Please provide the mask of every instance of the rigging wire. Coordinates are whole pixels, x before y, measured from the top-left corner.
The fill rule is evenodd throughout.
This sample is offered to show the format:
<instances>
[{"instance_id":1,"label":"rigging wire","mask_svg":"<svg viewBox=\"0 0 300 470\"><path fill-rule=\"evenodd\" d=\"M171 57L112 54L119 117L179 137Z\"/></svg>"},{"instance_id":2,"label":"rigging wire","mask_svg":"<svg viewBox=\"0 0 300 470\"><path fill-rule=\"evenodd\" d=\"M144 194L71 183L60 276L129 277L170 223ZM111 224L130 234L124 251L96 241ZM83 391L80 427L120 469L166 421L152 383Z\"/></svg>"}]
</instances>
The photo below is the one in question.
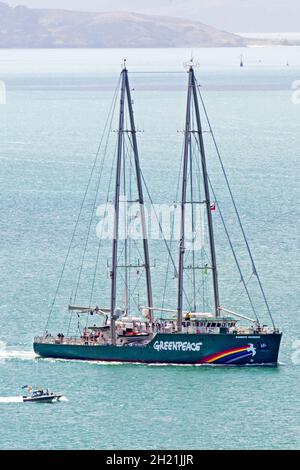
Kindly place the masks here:
<instances>
[{"instance_id":1,"label":"rigging wire","mask_svg":"<svg viewBox=\"0 0 300 470\"><path fill-rule=\"evenodd\" d=\"M198 158L192 159L195 152L195 147L198 147L196 151L199 151L199 142L197 139L197 133L192 130L190 132L191 136L190 143L190 166L192 166L194 159L196 163L196 168L193 169L193 176L195 173L197 194L200 202L202 199L202 195L201 187L202 189L201 179L202 171L200 168L200 162ZM200 286L202 289L202 300L203 310L205 310L206 306L210 305L208 293L207 280L207 276L202 269L202 282ZM204 247L202 246L200 258L201 264L204 267L209 264L211 267L211 260L208 255ZM191 256L192 258L192 266L195 266L195 255L194 250L195 249L187 251L186 260L188 261ZM193 279L191 281L194 287L194 301L200 292L200 289L195 290L196 281L195 274L195 269L194 272ZM195 128L195 121L194 114L195 113L191 112L191 130ZM192 177L190 174L190 180L191 190L192 191L192 187L193 183ZM192 210L193 212L193 196L192 192L191 193L191 198ZM206 257L207 264L205 266L204 261ZM194 104L192 101L192 111L194 108ZM196 234L196 225L194 231ZM193 238L193 247L194 245L194 236ZM200 223L201 225L202 215L201 217ZM203 237L204 233L201 232ZM203 228L201 226L200 230ZM195 304L194 307L195 310Z\"/></svg>"},{"instance_id":2,"label":"rigging wire","mask_svg":"<svg viewBox=\"0 0 300 470\"><path fill-rule=\"evenodd\" d=\"M238 301L244 291L244 287L243 287L238 295L233 298L233 299L235 302ZM246 282L247 287L248 285L249 284L251 280L254 275L255 274L251 273L247 281Z\"/></svg>"},{"instance_id":3,"label":"rigging wire","mask_svg":"<svg viewBox=\"0 0 300 470\"><path fill-rule=\"evenodd\" d=\"M134 154L129 150L133 148L131 134L127 133L126 149L126 153L127 159L129 163L128 167L129 177L129 201L131 202L133 201L132 186L132 175L135 171ZM126 237L130 236L129 239L131 243L128 244L128 258L130 261L132 252L134 247L138 256L142 259L144 255L141 252L141 250L138 244L138 240L135 240L128 231L128 224L127 226ZM143 276L143 273L141 273L135 284L135 286L131 274L131 270L129 270L129 276L128 276L130 283L130 289L128 284L129 299L131 298L138 287ZM137 273L139 270L143 271L146 267L142 265L137 268ZM140 213L140 206L137 213L136 219ZM131 287L131 282L133 285L133 290Z\"/></svg>"},{"instance_id":4,"label":"rigging wire","mask_svg":"<svg viewBox=\"0 0 300 470\"><path fill-rule=\"evenodd\" d=\"M207 174L210 187L216 203L218 206L222 224L224 228L227 238L229 242L230 246L232 252L240 275L240 279L243 284L252 309L257 321L259 321L258 318L253 302L244 279L243 273L240 266L234 247L230 237L229 230L228 232L227 226L217 199L217 197L211 182L209 175L208 176ZM195 137L195 141L198 147L198 148L200 152L200 147L199 142L196 138L196 135ZM200 165L198 159L197 162L199 171L200 173ZM204 298L203 301L204 303Z\"/></svg>"},{"instance_id":5,"label":"rigging wire","mask_svg":"<svg viewBox=\"0 0 300 470\"><path fill-rule=\"evenodd\" d=\"M259 321L254 305L244 278L243 273L238 260L228 229L219 204L213 187L210 179L208 175L208 179L211 190L218 208L221 220L223 226L234 258L237 267L245 290L249 301L257 322L259 322Z\"/></svg>"},{"instance_id":6,"label":"rigging wire","mask_svg":"<svg viewBox=\"0 0 300 470\"><path fill-rule=\"evenodd\" d=\"M100 253L100 249L102 244L102 238L104 226L104 223L102 226L101 232L97 253L95 267L93 275L92 287L89 301L89 305L91 308L92 302L92 298L94 290L94 288L96 280L96 272L97 270ZM109 185L108 194L105 207L105 212L106 214L108 204L109 196L109 190L111 186L111 183L113 174L114 164L116 157L116 146L115 148L114 157L112 161L111 169L110 174L110 181ZM67 333L68 335L71 325L72 319L73 317L72 312L70 312L70 317L68 325ZM78 286L78 283L76 287L76 292L74 301L75 303ZM82 272L83 264L84 260L83 260L80 268ZM88 314L85 326L87 327L88 321ZM93 211L91 215L91 219L92 221L94 211ZM81 276L81 275L81 271L80 274L79 281ZM85 251L84 254L85 256Z\"/></svg>"},{"instance_id":7,"label":"rigging wire","mask_svg":"<svg viewBox=\"0 0 300 470\"><path fill-rule=\"evenodd\" d=\"M142 181L143 181L145 188L155 215L156 219L158 223L160 232L163 238L164 243L166 247L174 269L175 276L178 276L178 271L168 243L164 235L163 229L156 210L148 187L143 174L142 170L140 169ZM186 298L186 300L188 300L185 289L183 289L183 292Z\"/></svg>"},{"instance_id":8,"label":"rigging wire","mask_svg":"<svg viewBox=\"0 0 300 470\"><path fill-rule=\"evenodd\" d=\"M116 93L115 97L114 106L111 113L109 113L110 120L109 125L105 127L105 133L107 127L107 135L104 149L102 158L100 162L100 171L98 179L96 186L95 196L93 201L90 219L82 254L81 262L79 266L79 273L76 286L74 297L74 303L76 303L77 296L78 290L80 283L85 259L87 251L89 241L90 237L92 223L98 197L104 165L107 152L114 114L118 93ZM67 332L69 333L73 316L71 311L70 316ZM113 166L115 159L115 151L111 170L112 171ZM87 319L85 327L87 326L88 320L88 315ZM91 300L89 304L91 305ZM94 278L93 283L94 285Z\"/></svg>"},{"instance_id":9,"label":"rigging wire","mask_svg":"<svg viewBox=\"0 0 300 470\"><path fill-rule=\"evenodd\" d=\"M95 268L93 278L92 286L91 290L90 297L89 305L92 305L92 299L94 294L96 279L99 262L100 256L100 251L102 246L103 238L104 224L102 224L97 253L96 258ZM107 197L105 202L105 206L104 215L107 211L107 209L109 201L109 194L113 177L114 165L116 158L116 153L117 143L116 143L114 152L113 153L114 157L113 158L111 167L110 171L110 175L108 184L108 188Z\"/></svg>"},{"instance_id":10,"label":"rigging wire","mask_svg":"<svg viewBox=\"0 0 300 470\"><path fill-rule=\"evenodd\" d=\"M108 129L107 138L105 148L105 152L104 152L100 167L100 171L96 188L95 195L92 206L91 215L89 223L85 242L83 250L82 256L79 273L76 288L74 297L74 301L76 304L77 295L80 282L84 263L88 245L91 231L92 224L98 197L104 166L108 144L114 116L114 113L112 113Z\"/></svg>"},{"instance_id":11,"label":"rigging wire","mask_svg":"<svg viewBox=\"0 0 300 470\"><path fill-rule=\"evenodd\" d=\"M66 268L67 262L69 258L73 243L77 230L78 225L80 220L84 205L88 192L92 179L93 175L98 159L105 133L109 120L111 114L114 110L120 82L120 76L114 93L108 116L106 121L100 142L94 159L88 181L80 208L78 216L76 220L75 226L67 252L65 260L62 268L60 277L58 282L53 300L50 307L50 311L46 322L44 334L48 328L49 323L59 291L64 273Z\"/></svg>"},{"instance_id":12,"label":"rigging wire","mask_svg":"<svg viewBox=\"0 0 300 470\"><path fill-rule=\"evenodd\" d=\"M202 286L202 298L203 312L213 308L211 295L208 294L208 277L203 268L201 271L202 282L198 291L200 295L200 289ZM204 228L204 221L200 228L202 236L202 243L203 243L200 256L200 265L205 268L212 264L210 257L205 248L204 243L204 234L205 226ZM200 159L196 157L196 173L196 181L198 185L198 197L201 202L203 197L202 195L203 177L201 180L202 171L200 168ZM193 148L198 147L199 143L197 140L197 135L193 132ZM202 223L203 214L201 212L200 223ZM191 105L194 106L194 103Z\"/></svg>"},{"instance_id":13,"label":"rigging wire","mask_svg":"<svg viewBox=\"0 0 300 470\"><path fill-rule=\"evenodd\" d=\"M182 142L182 149L181 154L180 165L177 180L176 192L175 197L175 201L178 201L179 197L180 183L181 178L180 177L182 169L184 156L184 142ZM171 262L170 256L168 256L167 265L167 269L166 273L165 278L163 293L161 308L164 309L165 306L166 294L168 283L168 278L170 266L170 262ZM175 219L173 214L172 223L170 241L170 251L174 240L174 231ZM177 204L174 204L174 207L177 208Z\"/></svg>"},{"instance_id":14,"label":"rigging wire","mask_svg":"<svg viewBox=\"0 0 300 470\"><path fill-rule=\"evenodd\" d=\"M191 132L189 138L189 158L190 188L191 206L192 238L192 254L191 252L192 260L192 264L193 268L192 273L193 295L193 307L195 313L196 311L196 283L195 260L195 226L194 201L193 203L194 198L193 177L193 158L192 143ZM194 128L194 115L192 112L192 128Z\"/></svg>"},{"instance_id":15,"label":"rigging wire","mask_svg":"<svg viewBox=\"0 0 300 470\"><path fill-rule=\"evenodd\" d=\"M256 277L259 285L260 290L264 300L270 318L275 330L275 324L268 301L259 275L257 271L253 256L250 247L240 216L235 200L229 181L224 165L221 155L210 121L203 98L201 93L200 88L196 80L197 88L198 92L207 122L209 129L217 154L218 158L226 183L227 188L229 192L230 196L236 215L244 240L252 266L253 273Z\"/></svg>"}]
</instances>

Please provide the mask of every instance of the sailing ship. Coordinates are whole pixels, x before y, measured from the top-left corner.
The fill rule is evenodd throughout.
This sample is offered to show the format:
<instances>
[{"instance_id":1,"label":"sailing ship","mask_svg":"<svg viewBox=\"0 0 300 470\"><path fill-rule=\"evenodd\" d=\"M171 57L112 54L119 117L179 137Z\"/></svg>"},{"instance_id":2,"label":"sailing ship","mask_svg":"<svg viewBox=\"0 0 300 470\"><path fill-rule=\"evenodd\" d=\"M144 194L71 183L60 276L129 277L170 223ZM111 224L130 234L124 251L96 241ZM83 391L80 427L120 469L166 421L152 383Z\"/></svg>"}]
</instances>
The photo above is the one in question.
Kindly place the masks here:
<instances>
[{"instance_id":1,"label":"sailing ship","mask_svg":"<svg viewBox=\"0 0 300 470\"><path fill-rule=\"evenodd\" d=\"M192 62L188 66L188 85L181 184L180 217L180 241L177 254L179 258L176 264L177 302L173 309L155 307L153 303L150 257L144 208L144 188L139 156L136 127L127 68L125 64L120 77L120 104L114 196L114 216L110 280L110 307L69 305L70 314L93 316L101 320L99 325L86 325L78 337L61 334L54 336L45 329L44 335L34 338L34 351L41 357L111 362L157 364L226 365L277 365L282 333L275 325L241 221L222 161L221 164L250 258L253 270L273 325L268 327L260 322L231 241L228 237L242 282L254 313L254 318L223 307L220 302L218 274L214 232L213 213L218 205L208 176L201 108L207 116ZM144 271L147 299L136 307L136 313L129 312L127 300L121 309L118 305L118 273L121 268L118 255L120 215L122 203L120 191L124 166L124 136L130 139L134 160L134 167L139 207L139 214L142 230L143 261L124 265ZM188 248L186 241L187 205L194 207L197 203L202 205L206 216L209 244L209 263L197 264L193 251L193 262L186 266ZM205 276L209 272L212 280L213 304L211 311L200 310L196 304L196 282L197 271ZM198 165L201 176L203 200L199 201L199 195L192 186L193 162ZM187 282L186 269L191 270L193 288L192 301L187 308L185 304L185 287ZM128 123L125 118L126 110L129 116ZM225 221L220 211L221 221ZM126 289L129 282L125 279ZM192 138L194 143L192 156ZM228 231L224 224L226 235Z\"/></svg>"}]
</instances>

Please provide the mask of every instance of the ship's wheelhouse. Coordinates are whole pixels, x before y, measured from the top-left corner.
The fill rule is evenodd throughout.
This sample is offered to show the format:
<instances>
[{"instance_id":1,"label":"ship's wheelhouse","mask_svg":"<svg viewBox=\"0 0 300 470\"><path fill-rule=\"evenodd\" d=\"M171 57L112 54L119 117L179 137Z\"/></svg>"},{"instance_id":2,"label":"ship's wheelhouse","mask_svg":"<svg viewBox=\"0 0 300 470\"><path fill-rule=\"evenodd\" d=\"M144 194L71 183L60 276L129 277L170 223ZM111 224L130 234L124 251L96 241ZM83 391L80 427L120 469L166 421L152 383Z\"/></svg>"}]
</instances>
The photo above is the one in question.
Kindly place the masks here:
<instances>
[{"instance_id":1,"label":"ship's wheelhouse","mask_svg":"<svg viewBox=\"0 0 300 470\"><path fill-rule=\"evenodd\" d=\"M222 333L228 333L232 331L236 326L237 320L232 318L213 318L209 317L207 318L195 317L191 316L190 318L185 318L182 324L183 328L183 332L188 333L194 334L209 333L213 333L217 334Z\"/></svg>"}]
</instances>

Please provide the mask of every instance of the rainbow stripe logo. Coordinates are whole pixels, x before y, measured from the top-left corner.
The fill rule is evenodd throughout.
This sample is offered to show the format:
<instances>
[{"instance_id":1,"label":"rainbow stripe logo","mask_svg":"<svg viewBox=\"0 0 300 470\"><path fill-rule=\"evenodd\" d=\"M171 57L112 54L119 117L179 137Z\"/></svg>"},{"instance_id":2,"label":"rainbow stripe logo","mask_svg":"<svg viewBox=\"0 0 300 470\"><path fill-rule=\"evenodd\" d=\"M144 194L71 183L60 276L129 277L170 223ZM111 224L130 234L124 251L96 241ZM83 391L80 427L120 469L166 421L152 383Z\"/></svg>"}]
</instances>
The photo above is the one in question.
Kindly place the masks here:
<instances>
[{"instance_id":1,"label":"rainbow stripe logo","mask_svg":"<svg viewBox=\"0 0 300 470\"><path fill-rule=\"evenodd\" d=\"M253 357L256 353L256 350L253 344L248 344L243 346L226 350L206 356L199 361L199 363L214 364L227 364L236 363L241 360L249 357Z\"/></svg>"}]
</instances>

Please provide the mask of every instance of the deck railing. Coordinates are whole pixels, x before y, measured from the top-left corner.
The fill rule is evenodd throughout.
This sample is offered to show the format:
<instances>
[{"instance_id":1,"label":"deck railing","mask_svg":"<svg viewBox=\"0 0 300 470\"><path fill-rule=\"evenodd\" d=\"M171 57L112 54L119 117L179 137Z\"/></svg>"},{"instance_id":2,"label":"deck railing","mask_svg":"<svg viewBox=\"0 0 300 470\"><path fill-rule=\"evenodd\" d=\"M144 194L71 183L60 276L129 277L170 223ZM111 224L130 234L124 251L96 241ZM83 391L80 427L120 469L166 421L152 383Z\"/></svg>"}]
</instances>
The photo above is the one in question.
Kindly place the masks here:
<instances>
[{"instance_id":1,"label":"deck railing","mask_svg":"<svg viewBox=\"0 0 300 470\"><path fill-rule=\"evenodd\" d=\"M84 345L86 341L82 338L74 337L67 337L63 336L63 337L52 336L48 335L50 336L44 336L36 337L34 338L34 342L38 343L51 344L73 344Z\"/></svg>"}]
</instances>

